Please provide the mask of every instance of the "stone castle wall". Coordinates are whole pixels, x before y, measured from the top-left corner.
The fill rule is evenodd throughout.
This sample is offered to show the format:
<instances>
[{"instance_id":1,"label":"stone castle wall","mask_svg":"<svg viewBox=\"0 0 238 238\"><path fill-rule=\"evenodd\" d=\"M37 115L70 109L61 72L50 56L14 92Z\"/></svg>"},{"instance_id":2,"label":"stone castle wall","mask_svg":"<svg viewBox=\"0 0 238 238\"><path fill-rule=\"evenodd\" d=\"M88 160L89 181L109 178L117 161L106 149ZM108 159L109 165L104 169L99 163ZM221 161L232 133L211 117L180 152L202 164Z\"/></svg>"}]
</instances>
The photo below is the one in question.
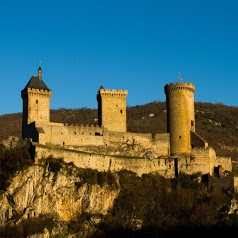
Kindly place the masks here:
<instances>
[{"instance_id":1,"label":"stone castle wall","mask_svg":"<svg viewBox=\"0 0 238 238\"><path fill-rule=\"evenodd\" d=\"M111 171L112 172L122 170L128 170L134 172L139 176L153 172L158 173L168 178L171 178L175 176L174 169L174 161L172 160L169 161L165 159L155 159L151 160L143 158L137 157L129 157L104 155L88 153L72 150L41 145L37 143L33 142L35 149L35 163L40 163L40 160L52 156L55 158L62 158L65 162L69 163L73 163L75 166L86 169L93 169L97 170L101 172Z\"/></svg>"},{"instance_id":2,"label":"stone castle wall","mask_svg":"<svg viewBox=\"0 0 238 238\"><path fill-rule=\"evenodd\" d=\"M33 145L35 149L35 163L40 163L40 160L52 156L55 158L62 158L65 162L73 164L78 167L88 169L94 169L101 172L111 171L111 172L123 170L128 170L134 172L139 176L150 173L157 173L167 178L172 178L176 176L176 171L178 174L181 172L188 174L200 173L214 175L214 168L221 165L224 172L226 170L231 171L232 169L230 166L231 162L231 158L223 157L214 158L214 151L211 147L204 150L200 149L192 150L192 157L188 156L173 158L169 157L162 157L150 159L142 157L115 155L110 155L90 153L86 152L73 150L65 148L43 145L33 142Z\"/></svg>"},{"instance_id":3,"label":"stone castle wall","mask_svg":"<svg viewBox=\"0 0 238 238\"><path fill-rule=\"evenodd\" d=\"M227 157L217 157L217 162L216 166L221 165L222 165L222 169L225 171L232 171L232 163L231 158Z\"/></svg>"},{"instance_id":4,"label":"stone castle wall","mask_svg":"<svg viewBox=\"0 0 238 238\"><path fill-rule=\"evenodd\" d=\"M234 188L234 192L237 193L238 193L238 177L236 176L234 176L234 182L233 180L234 185L233 183Z\"/></svg>"},{"instance_id":5,"label":"stone castle wall","mask_svg":"<svg viewBox=\"0 0 238 238\"><path fill-rule=\"evenodd\" d=\"M211 174L211 176L214 172L214 167L217 163L216 158L216 154L214 149L210 147L206 147L208 148L194 148L191 152L191 161L190 161L192 168L193 166L193 171L199 171L204 174Z\"/></svg>"},{"instance_id":6,"label":"stone castle wall","mask_svg":"<svg viewBox=\"0 0 238 238\"><path fill-rule=\"evenodd\" d=\"M153 151L153 157L155 158L169 155L169 133L158 134L154 137L149 133L139 133L117 132L111 132L103 128L98 126L78 125L72 125L65 123L51 123L36 122L28 126L27 130L28 134L27 138L33 138L33 141L43 144L53 145L60 146L77 149L82 149L81 146L101 146L103 151L108 153L109 148L113 148L119 152L124 150L130 155L143 157L149 149Z\"/></svg>"},{"instance_id":7,"label":"stone castle wall","mask_svg":"<svg viewBox=\"0 0 238 238\"><path fill-rule=\"evenodd\" d=\"M45 143L57 145L62 146L79 146L93 144L96 146L99 145L103 145L102 131L102 127L91 125L93 126L83 125L72 125L65 123L49 123L44 125L43 124L43 128L45 136ZM41 125L41 123L36 123L36 127Z\"/></svg>"}]
</instances>

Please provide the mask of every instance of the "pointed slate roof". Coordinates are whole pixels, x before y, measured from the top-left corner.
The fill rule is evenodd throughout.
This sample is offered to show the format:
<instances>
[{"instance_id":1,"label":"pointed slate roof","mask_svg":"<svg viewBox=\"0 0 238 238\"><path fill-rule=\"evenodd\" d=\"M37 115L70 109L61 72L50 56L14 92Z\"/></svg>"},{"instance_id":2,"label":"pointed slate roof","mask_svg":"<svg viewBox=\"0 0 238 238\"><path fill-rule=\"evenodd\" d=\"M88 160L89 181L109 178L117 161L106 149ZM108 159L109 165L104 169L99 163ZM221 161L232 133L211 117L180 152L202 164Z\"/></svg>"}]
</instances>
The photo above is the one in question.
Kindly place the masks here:
<instances>
[{"instance_id":1,"label":"pointed slate roof","mask_svg":"<svg viewBox=\"0 0 238 238\"><path fill-rule=\"evenodd\" d=\"M32 76L31 78L25 87L22 91L23 91L28 88L30 88L39 89L53 91L51 90L50 90L41 78L41 76L39 75L37 76ZM38 72L41 71L41 67L39 67Z\"/></svg>"}]
</instances>

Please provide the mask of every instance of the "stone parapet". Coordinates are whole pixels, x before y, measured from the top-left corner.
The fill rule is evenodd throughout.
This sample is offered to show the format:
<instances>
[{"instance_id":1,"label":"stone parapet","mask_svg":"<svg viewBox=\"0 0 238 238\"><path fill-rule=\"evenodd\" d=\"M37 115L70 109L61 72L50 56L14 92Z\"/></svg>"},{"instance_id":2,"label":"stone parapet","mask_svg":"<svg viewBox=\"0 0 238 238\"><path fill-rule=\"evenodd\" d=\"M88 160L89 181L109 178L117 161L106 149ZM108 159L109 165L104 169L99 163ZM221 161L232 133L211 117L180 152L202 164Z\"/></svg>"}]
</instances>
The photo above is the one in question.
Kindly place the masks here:
<instances>
[{"instance_id":1,"label":"stone parapet","mask_svg":"<svg viewBox=\"0 0 238 238\"><path fill-rule=\"evenodd\" d=\"M185 90L190 90L194 92L195 90L195 85L192 83L185 83L187 82L179 83L181 82L178 82L174 83L166 84L164 88L166 94L169 91Z\"/></svg>"},{"instance_id":2,"label":"stone parapet","mask_svg":"<svg viewBox=\"0 0 238 238\"><path fill-rule=\"evenodd\" d=\"M119 90L111 89L113 90L107 89L100 89L99 92L101 96L106 97L127 97L128 93L128 90Z\"/></svg>"}]
</instances>

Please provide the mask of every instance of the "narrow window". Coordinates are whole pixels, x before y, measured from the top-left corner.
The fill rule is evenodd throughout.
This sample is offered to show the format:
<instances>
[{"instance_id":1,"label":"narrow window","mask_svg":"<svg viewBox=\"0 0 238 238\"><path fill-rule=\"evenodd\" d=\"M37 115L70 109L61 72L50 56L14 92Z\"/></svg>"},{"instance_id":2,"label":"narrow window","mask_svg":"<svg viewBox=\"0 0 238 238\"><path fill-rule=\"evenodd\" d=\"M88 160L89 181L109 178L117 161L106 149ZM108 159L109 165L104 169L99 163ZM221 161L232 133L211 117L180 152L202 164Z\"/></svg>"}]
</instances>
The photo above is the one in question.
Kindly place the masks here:
<instances>
[{"instance_id":1,"label":"narrow window","mask_svg":"<svg viewBox=\"0 0 238 238\"><path fill-rule=\"evenodd\" d=\"M121 115L122 114L122 110L120 110Z\"/></svg>"},{"instance_id":2,"label":"narrow window","mask_svg":"<svg viewBox=\"0 0 238 238\"><path fill-rule=\"evenodd\" d=\"M36 100L36 104L38 104L38 100Z\"/></svg>"},{"instance_id":3,"label":"narrow window","mask_svg":"<svg viewBox=\"0 0 238 238\"><path fill-rule=\"evenodd\" d=\"M181 136L178 137L181 139Z\"/></svg>"},{"instance_id":4,"label":"narrow window","mask_svg":"<svg viewBox=\"0 0 238 238\"><path fill-rule=\"evenodd\" d=\"M194 122L195 121L191 120L191 126L194 126Z\"/></svg>"}]
</instances>

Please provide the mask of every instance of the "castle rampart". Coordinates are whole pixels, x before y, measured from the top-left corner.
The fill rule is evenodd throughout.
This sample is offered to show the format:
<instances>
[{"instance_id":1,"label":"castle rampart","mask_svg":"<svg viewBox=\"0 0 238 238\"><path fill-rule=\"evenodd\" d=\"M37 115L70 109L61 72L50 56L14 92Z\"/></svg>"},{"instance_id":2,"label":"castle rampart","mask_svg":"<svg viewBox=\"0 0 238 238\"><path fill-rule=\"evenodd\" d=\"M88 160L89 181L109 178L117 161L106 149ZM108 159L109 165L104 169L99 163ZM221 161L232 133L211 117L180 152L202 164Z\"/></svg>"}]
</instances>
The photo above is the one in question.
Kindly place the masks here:
<instances>
[{"instance_id":1,"label":"castle rampart","mask_svg":"<svg viewBox=\"0 0 238 238\"><path fill-rule=\"evenodd\" d=\"M128 93L128 90L119 90L111 89L113 90L107 89L103 89L102 87L99 91L102 96L115 97L127 97Z\"/></svg>"},{"instance_id":2,"label":"castle rampart","mask_svg":"<svg viewBox=\"0 0 238 238\"><path fill-rule=\"evenodd\" d=\"M48 95L46 96L50 95L50 96L52 95L52 91L50 90L39 89L31 88L27 88L27 89L26 91L22 93L22 95L26 94L35 95L35 94L39 96Z\"/></svg>"},{"instance_id":3,"label":"castle rampart","mask_svg":"<svg viewBox=\"0 0 238 238\"><path fill-rule=\"evenodd\" d=\"M93 126L77 125L69 125L62 123L49 123L44 125L43 126L44 130L45 138L45 143L57 145L62 146L74 146L93 145L97 146L98 145L104 145L103 140L102 136L101 138L102 132L102 128L98 126L97 127ZM42 125L41 123L36 123L36 127L41 127Z\"/></svg>"},{"instance_id":4,"label":"castle rampart","mask_svg":"<svg viewBox=\"0 0 238 238\"><path fill-rule=\"evenodd\" d=\"M55 148L48 146L40 145L37 143L33 143L35 150L35 163L38 164L42 158L46 158L52 156L55 158L62 158L65 162L73 164L78 167L87 169L88 168L97 170L101 172L111 171L112 172L123 170L127 170L135 172L139 176L145 173L151 173L155 172L160 174L168 178L175 177L174 170L174 164L173 160L165 162L165 159L158 159L150 160L138 157L131 157L115 156L95 154L65 149Z\"/></svg>"},{"instance_id":5,"label":"castle rampart","mask_svg":"<svg viewBox=\"0 0 238 238\"><path fill-rule=\"evenodd\" d=\"M189 174L198 173L213 175L216 168L218 168L219 175L222 170L232 171L231 158L217 157L214 149L210 148L205 140L195 132L194 94L195 90L194 84L183 82L172 83L165 85L164 90L166 95L167 123L167 133L153 135L149 133L128 133L126 129L126 99L128 94L127 90L114 90L105 89L101 86L97 93L98 109L98 125L88 125L50 122L50 98L53 92L42 82L42 71L40 67L38 71L38 76L33 76L21 93L23 101L23 109L22 138L31 138L34 157L36 163L40 163L40 159L50 156L57 158L62 158L66 162L73 162L77 167L94 169L100 171L117 171L125 169L135 172L140 176L144 173L156 172L165 177L172 178L182 172Z\"/></svg>"},{"instance_id":6,"label":"castle rampart","mask_svg":"<svg viewBox=\"0 0 238 238\"><path fill-rule=\"evenodd\" d=\"M115 132L110 132L101 127L97 126L80 125L76 125L64 123L56 123L36 122L28 126L28 138L34 138L33 141L37 141L41 144L53 145L73 148L76 150L80 149L81 147L90 146L90 151L94 149L91 147L98 147L94 150L99 150L105 153L109 153L113 154L118 153L127 153L130 155L139 156L143 157L147 152L150 148L153 152L153 157L155 158L169 155L169 134L165 133L163 134L159 134L154 137L149 133L137 133ZM84 150L88 150L85 147Z\"/></svg>"},{"instance_id":7,"label":"castle rampart","mask_svg":"<svg viewBox=\"0 0 238 238\"><path fill-rule=\"evenodd\" d=\"M196 171L200 171L204 174L209 174L213 175L214 173L214 167L217 166L216 154L214 149L210 147L206 147L208 148L194 148L191 152L191 164Z\"/></svg>"},{"instance_id":8,"label":"castle rampart","mask_svg":"<svg viewBox=\"0 0 238 238\"><path fill-rule=\"evenodd\" d=\"M170 83L165 85L165 94L168 91L186 90L190 90L194 92L195 92L195 85L192 83L191 83L187 82L189 83L183 82L184 83L178 82L174 83Z\"/></svg>"}]
</instances>

